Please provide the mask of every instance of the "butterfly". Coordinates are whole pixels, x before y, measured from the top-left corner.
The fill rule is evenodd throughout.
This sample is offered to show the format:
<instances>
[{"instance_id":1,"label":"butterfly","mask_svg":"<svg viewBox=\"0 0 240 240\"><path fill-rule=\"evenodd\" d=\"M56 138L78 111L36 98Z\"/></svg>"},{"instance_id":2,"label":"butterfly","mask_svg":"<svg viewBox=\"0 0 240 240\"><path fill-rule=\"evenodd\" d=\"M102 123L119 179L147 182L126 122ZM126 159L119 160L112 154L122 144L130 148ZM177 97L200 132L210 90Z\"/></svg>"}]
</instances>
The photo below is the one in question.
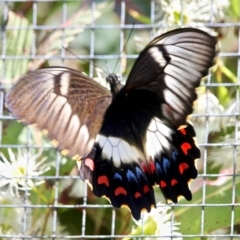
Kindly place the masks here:
<instances>
[{"instance_id":1,"label":"butterfly","mask_svg":"<svg viewBox=\"0 0 240 240\"><path fill-rule=\"evenodd\" d=\"M199 86L201 79L208 74L208 70L213 64L218 51L216 47L217 42L216 38L201 30L190 28L183 28L170 31L157 37L148 44L138 57L130 73L125 85L122 85L115 74L111 74L107 77L107 81L110 85L110 91L105 88L81 72L66 67L51 67L39 69L25 74L7 94L5 99L7 107L12 114L26 124L36 124L42 130L46 130L50 139L54 140L59 150L77 161L80 175L90 186L94 194L99 197L105 196L115 208L124 207L129 208L134 218L139 220L143 211L150 212L152 208L156 206L153 187L158 186L161 190L167 202L177 203L180 197L191 200L192 194L189 188L189 182L197 177L196 161L201 155L195 141L195 132L193 127L187 120L187 116L192 113L192 106L197 97L194 89Z\"/></svg>"}]
</instances>

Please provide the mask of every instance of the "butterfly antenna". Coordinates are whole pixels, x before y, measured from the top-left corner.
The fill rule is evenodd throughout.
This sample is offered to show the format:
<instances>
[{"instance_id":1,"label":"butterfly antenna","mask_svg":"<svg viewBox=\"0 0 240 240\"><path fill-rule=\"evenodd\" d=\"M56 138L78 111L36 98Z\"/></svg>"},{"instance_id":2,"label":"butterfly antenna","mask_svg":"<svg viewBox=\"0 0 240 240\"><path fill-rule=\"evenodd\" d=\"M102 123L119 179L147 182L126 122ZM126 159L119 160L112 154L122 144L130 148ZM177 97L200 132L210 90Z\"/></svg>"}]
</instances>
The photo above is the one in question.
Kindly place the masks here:
<instances>
[{"instance_id":1,"label":"butterfly antenna","mask_svg":"<svg viewBox=\"0 0 240 240\"><path fill-rule=\"evenodd\" d=\"M114 68L114 73L115 71L117 66L120 60L122 54L126 48L128 42L132 34L135 24L136 23L133 23L133 27L131 29L127 39L124 44L123 48L120 53L119 58L118 58Z\"/></svg>"},{"instance_id":2,"label":"butterfly antenna","mask_svg":"<svg viewBox=\"0 0 240 240\"><path fill-rule=\"evenodd\" d=\"M62 48L66 50L66 51L70 53L78 59L83 62L88 63L90 62L86 60L80 58L70 50L69 49L64 47L63 45ZM92 63L96 70L97 67L99 70L99 67L97 66L93 63ZM101 69L104 73L108 74L108 72L107 72L102 69Z\"/></svg>"},{"instance_id":3,"label":"butterfly antenna","mask_svg":"<svg viewBox=\"0 0 240 240\"><path fill-rule=\"evenodd\" d=\"M109 64L107 60L105 60L105 63L107 67L109 73L110 75L111 71ZM115 67L116 67L116 66L115 65ZM115 69L115 68L114 67L114 69Z\"/></svg>"}]
</instances>

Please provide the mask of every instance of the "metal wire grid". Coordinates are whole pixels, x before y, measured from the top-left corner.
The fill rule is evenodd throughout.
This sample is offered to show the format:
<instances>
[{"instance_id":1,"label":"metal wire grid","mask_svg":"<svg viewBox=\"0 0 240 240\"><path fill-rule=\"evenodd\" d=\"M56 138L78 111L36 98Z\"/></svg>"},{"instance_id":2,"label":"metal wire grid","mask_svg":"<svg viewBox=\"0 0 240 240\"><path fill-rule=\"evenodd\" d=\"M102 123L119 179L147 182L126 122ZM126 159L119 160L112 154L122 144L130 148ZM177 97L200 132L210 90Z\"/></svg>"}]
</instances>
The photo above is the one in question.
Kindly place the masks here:
<instances>
[{"instance_id":1,"label":"metal wire grid","mask_svg":"<svg viewBox=\"0 0 240 240\"><path fill-rule=\"evenodd\" d=\"M28 202L28 190L25 191L22 203L14 204L1 204L0 209L23 209L21 227L21 239L116 239L120 239L126 237L126 235L116 235L115 222L116 224L116 211L112 210L111 222L108 223L111 225L111 234L107 235L86 235L86 210L91 208L96 210L96 215L99 208L111 208L110 204L88 204L87 195L87 187L85 184L84 191L83 204L71 204L65 205L59 203L59 188L57 180L64 179L77 179L80 177L61 176L59 169L61 159L61 155L56 152L56 156L55 167L56 171L55 176L38 176L34 178L37 180L56 180L53 190L54 194L54 201L52 204L40 205L33 205ZM203 151L203 174L199 175L204 178L202 189L202 202L197 204L194 203L173 205L172 209L182 206L197 207L201 207L201 227L198 234L193 234L181 235L185 239L195 239L199 238L210 239L237 239L240 237L236 233L234 227L237 223L235 221L235 210L240 204L237 202L238 196L236 181L237 174L228 174L232 179L232 199L231 203L211 204L206 202L206 177L220 177L224 174L211 174L207 173L207 148L210 147L234 146L234 151L233 168L236 169L237 159L237 150L239 143L236 136L238 127L237 125L239 113L239 108L235 114L231 112L231 117L236 117L235 132L235 143L209 143L207 134L205 134L204 143L199 144ZM120 18L120 25L95 25L94 14L96 1L86 2L92 11L92 24L84 26L84 29L90 29L90 55L66 55L66 51L63 47L59 54L49 57L52 59L61 59L64 66L64 61L76 59L77 56L80 59L85 59L89 61L89 72L90 78L94 76L95 69L93 61L97 59L107 60L112 59L117 59L121 56L126 37L124 31L133 27L131 23L126 24L126 1L116 1L118 11ZM205 224L205 210L208 206L217 208L226 207L231 207L231 228L228 234L204 234ZM61 236L57 235L57 220L58 216L57 209L65 209L69 208L78 209L82 209L82 222L80 235L67 235ZM53 214L52 221L52 234L49 236L33 235L29 235L28 231L29 227L28 216L28 210L37 208L42 209L47 208L51 209ZM120 29L120 37L119 54L95 55L95 33L96 29ZM3 63L13 59L17 60L34 59L50 59L47 56L36 56L36 35L32 43L31 55L27 56L10 56L6 55L6 44L7 40L4 30L2 33L2 52L1 59ZM238 57L237 70L236 76L238 80L235 84L231 83L211 83L210 76L206 84L210 88L221 86L234 86L239 87L240 71L240 32L238 29L238 52L233 53L229 52L224 52L220 54L225 58ZM40 31L58 30L59 26L42 25L38 25L37 21L38 11L38 5L42 2L51 2L40 0L32 3L32 22L30 28ZM135 24L133 29L147 29L151 32L153 28L159 27L155 22L156 0L149 1L150 9L149 16L150 14L151 24ZM11 148L16 149L20 148L37 149L39 145L33 145L30 139L30 134L28 130L28 145L10 144L12 145L1 144L1 149ZM0 113L2 121L12 121L12 117L4 113L4 91L1 91L0 99L1 103ZM206 26L226 28L233 27L240 27L240 23L234 23L230 22L222 23L216 23L212 22L204 25ZM68 6L67 1L58 1L62 3L62 26L68 20ZM26 1L9 1L1 1L4 13L3 15L5 21L7 18L10 3L23 2ZM214 116L224 117L230 114L208 114L195 114L196 117L204 117L208 118ZM20 239L19 235L9 234L0 235L4 239ZM25 30L25 27L13 26L6 28L9 30L14 30L18 29ZM236 90L236 105L239 106L239 92ZM4 78L5 70L3 65L0 75L3 80ZM126 55L126 59L136 58L138 55ZM209 126L208 120L205 124L207 133ZM148 236L148 238L159 239L158 236ZM1 83L1 89L5 91L5 85ZM1 139L4 143L4 134L1 134ZM140 235L139 240L147 237ZM174 214L170 220L174 223ZM172 239L177 236L171 235L169 237ZM64 33L62 40L64 46ZM208 2L213 5L213 0ZM44 149L48 149L52 147L44 147ZM107 37L111 37L110 33Z\"/></svg>"}]
</instances>

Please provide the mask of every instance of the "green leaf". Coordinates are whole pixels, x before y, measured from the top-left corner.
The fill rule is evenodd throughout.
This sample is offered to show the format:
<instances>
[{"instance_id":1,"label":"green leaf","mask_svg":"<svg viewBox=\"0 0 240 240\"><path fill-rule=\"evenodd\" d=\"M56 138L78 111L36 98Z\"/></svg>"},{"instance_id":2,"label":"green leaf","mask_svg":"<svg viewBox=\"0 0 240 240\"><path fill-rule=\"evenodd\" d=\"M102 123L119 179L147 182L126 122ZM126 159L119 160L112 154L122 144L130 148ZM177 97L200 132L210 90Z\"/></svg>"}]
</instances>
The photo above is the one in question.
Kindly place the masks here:
<instances>
[{"instance_id":1,"label":"green leaf","mask_svg":"<svg viewBox=\"0 0 240 240\"><path fill-rule=\"evenodd\" d=\"M151 19L148 17L144 15L139 12L132 9L131 9L128 11L129 15L130 15L135 19L140 22L144 24L149 24L151 23Z\"/></svg>"},{"instance_id":2,"label":"green leaf","mask_svg":"<svg viewBox=\"0 0 240 240\"><path fill-rule=\"evenodd\" d=\"M234 15L239 21L240 13L240 1L238 0L231 0L230 3L230 8L229 8L231 12L232 17Z\"/></svg>"},{"instance_id":3,"label":"green leaf","mask_svg":"<svg viewBox=\"0 0 240 240\"><path fill-rule=\"evenodd\" d=\"M201 189L197 192L193 194L193 199L191 202L193 205L197 204L200 206L175 207L175 220L181 223L180 232L183 234L199 234L202 224L204 224L203 234L209 234L213 231L231 226L232 212L234 207L234 223L236 224L240 223L240 207L231 206L232 200L233 185L232 179L223 184L220 186L206 186L206 194L205 203L211 206L201 206L203 199L203 190ZM240 177L235 176L235 182L236 192L240 192ZM180 203L190 203L184 200ZM201 220L204 216L203 223ZM229 204L229 207L224 205ZM200 239L198 238L190 238L193 239Z\"/></svg>"},{"instance_id":4,"label":"green leaf","mask_svg":"<svg viewBox=\"0 0 240 240\"><path fill-rule=\"evenodd\" d=\"M234 83L237 83L238 81L237 77L230 69L223 65L220 67L222 73L227 76L230 81Z\"/></svg>"},{"instance_id":5,"label":"green leaf","mask_svg":"<svg viewBox=\"0 0 240 240\"><path fill-rule=\"evenodd\" d=\"M27 19L11 11L9 11L8 17L8 21L6 27L11 29L6 29L6 37L4 43L0 45L0 51L2 51L2 54L12 58L17 57L28 57L31 53L31 47L33 42L33 38L34 34ZM3 75L4 77L4 84L9 82L5 80L15 79L19 77L26 72L28 67L29 59L9 59L5 60L0 58L0 69L4 69ZM6 49L2 47L6 45Z\"/></svg>"},{"instance_id":6,"label":"green leaf","mask_svg":"<svg viewBox=\"0 0 240 240\"><path fill-rule=\"evenodd\" d=\"M2 144L6 145L10 145L19 144L18 138L22 131L24 127L22 124L14 120L12 121L7 120L3 120L2 123L3 133ZM3 150L5 149L1 149L1 151Z\"/></svg>"},{"instance_id":7,"label":"green leaf","mask_svg":"<svg viewBox=\"0 0 240 240\"><path fill-rule=\"evenodd\" d=\"M48 37L43 40L40 44L37 50L37 55L38 55L50 58L52 56L58 53L63 47L67 48L72 41L81 33L84 32L86 25L91 24L93 20L93 15L91 8L87 9L81 8L73 17L69 18L66 23L58 29L54 31L51 34L47 33ZM96 5L94 12L94 20L98 19L103 14L108 11L112 10L112 4L105 3L101 3ZM47 60L43 59L35 59L32 63L34 68L38 68ZM64 30L61 29L64 28Z\"/></svg>"}]
</instances>

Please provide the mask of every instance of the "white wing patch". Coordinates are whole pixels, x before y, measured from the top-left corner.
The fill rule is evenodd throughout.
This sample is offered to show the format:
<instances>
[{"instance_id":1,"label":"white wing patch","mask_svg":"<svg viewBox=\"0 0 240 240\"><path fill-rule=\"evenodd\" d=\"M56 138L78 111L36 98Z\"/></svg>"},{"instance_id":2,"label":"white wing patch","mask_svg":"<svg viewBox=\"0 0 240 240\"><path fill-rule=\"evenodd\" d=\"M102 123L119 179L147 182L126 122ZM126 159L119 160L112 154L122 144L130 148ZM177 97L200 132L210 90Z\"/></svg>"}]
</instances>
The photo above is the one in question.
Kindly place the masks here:
<instances>
[{"instance_id":1,"label":"white wing patch","mask_svg":"<svg viewBox=\"0 0 240 240\"><path fill-rule=\"evenodd\" d=\"M72 132L78 132L80 127L81 126L79 117L75 114L74 113L71 117L71 120L69 121L69 125L68 129L69 133ZM74 135L73 133L72 135Z\"/></svg>"},{"instance_id":2,"label":"white wing patch","mask_svg":"<svg viewBox=\"0 0 240 240\"><path fill-rule=\"evenodd\" d=\"M113 161L115 167L120 167L121 163L128 164L132 162L137 162L140 160L144 160L145 158L142 152L136 148L137 147L131 145L126 141L120 138L114 137L107 137L100 134L99 133L96 140L102 149L102 157Z\"/></svg>"},{"instance_id":3,"label":"white wing patch","mask_svg":"<svg viewBox=\"0 0 240 240\"><path fill-rule=\"evenodd\" d=\"M62 72L67 71L63 68L60 68L57 67L53 68L49 69L51 68L41 69L40 70L40 71L45 72L49 74L50 73L53 75L60 75Z\"/></svg>"},{"instance_id":4,"label":"white wing patch","mask_svg":"<svg viewBox=\"0 0 240 240\"><path fill-rule=\"evenodd\" d=\"M153 118L148 127L146 134L146 138L145 153L141 152L138 148L128 143L127 141L117 137L110 137L112 136L107 137L103 135L99 134L96 139L96 141L102 149L102 158L107 159L113 161L114 167L120 167L122 163L129 164L133 162L146 161L153 159L156 155L160 154L166 149L170 148L171 144L171 136L173 131L165 125L161 120L157 118Z\"/></svg>"},{"instance_id":5,"label":"white wing patch","mask_svg":"<svg viewBox=\"0 0 240 240\"><path fill-rule=\"evenodd\" d=\"M82 125L84 126L81 126L78 137L80 137L78 138L82 140L80 141L83 146L86 145L89 138L89 134L88 129L86 125Z\"/></svg>"},{"instance_id":6,"label":"white wing patch","mask_svg":"<svg viewBox=\"0 0 240 240\"><path fill-rule=\"evenodd\" d=\"M179 101L179 97L174 94L171 90L165 89L163 93L164 95L164 97L168 105L172 107L171 108L175 110L175 112L184 111L184 107L185 107L181 101Z\"/></svg>"},{"instance_id":7,"label":"white wing patch","mask_svg":"<svg viewBox=\"0 0 240 240\"><path fill-rule=\"evenodd\" d=\"M161 120L155 117L156 118L153 118L148 127L146 135L146 145L145 147L146 155L149 159L150 158L154 159L155 156L159 154L165 149L166 149L170 148L171 142L171 135L173 131L165 125L163 123Z\"/></svg>"},{"instance_id":8,"label":"white wing patch","mask_svg":"<svg viewBox=\"0 0 240 240\"><path fill-rule=\"evenodd\" d=\"M65 72L61 75L60 84L60 92L63 96L67 96L69 91L70 79L71 74L69 72Z\"/></svg>"},{"instance_id":9,"label":"white wing patch","mask_svg":"<svg viewBox=\"0 0 240 240\"><path fill-rule=\"evenodd\" d=\"M148 50L151 55L156 62L159 63L159 64L161 67L166 65L167 64L166 60L162 54L161 50L160 52L158 48L159 47L152 47Z\"/></svg>"}]
</instances>

